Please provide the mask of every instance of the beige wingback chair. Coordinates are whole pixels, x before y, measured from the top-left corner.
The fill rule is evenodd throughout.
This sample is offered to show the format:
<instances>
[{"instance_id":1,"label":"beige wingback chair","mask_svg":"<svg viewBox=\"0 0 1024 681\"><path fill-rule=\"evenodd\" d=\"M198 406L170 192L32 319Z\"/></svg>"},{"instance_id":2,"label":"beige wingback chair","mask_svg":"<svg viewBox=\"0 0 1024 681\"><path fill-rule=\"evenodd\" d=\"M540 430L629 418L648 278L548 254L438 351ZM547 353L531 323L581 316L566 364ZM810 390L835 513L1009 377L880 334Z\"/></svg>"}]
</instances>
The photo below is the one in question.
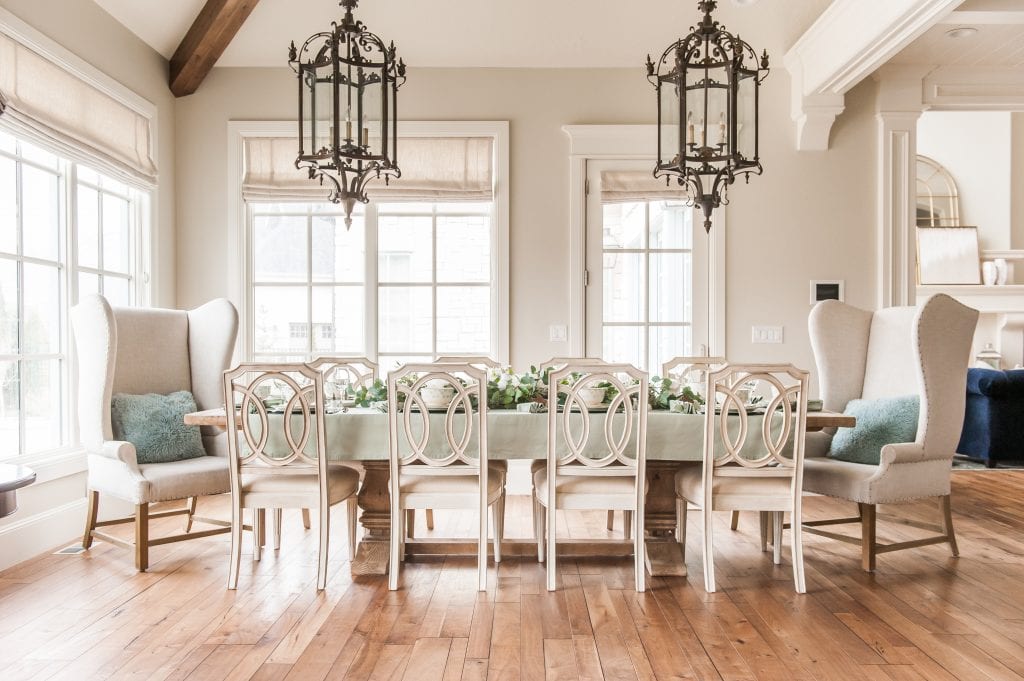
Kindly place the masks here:
<instances>
[{"instance_id":1,"label":"beige wingback chair","mask_svg":"<svg viewBox=\"0 0 1024 681\"><path fill-rule=\"evenodd\" d=\"M193 394L200 410L223 406L222 373L228 368L237 334L238 314L232 303L220 298L191 311L133 308L112 308L103 296L88 295L71 312L78 359L78 412L81 440L88 453L88 489L89 507L82 547L88 549L95 537L135 551L137 570L146 571L149 546L229 532L230 523L193 517L197 497L227 493L230 489L225 434L212 429L204 429L203 442L208 456L168 463L138 464L133 444L114 440L111 422L111 400L114 393L143 394L167 394L185 389ZM137 510L133 517L96 522L100 493L133 503ZM186 534L149 539L149 519L179 514L187 515ZM135 522L135 542L127 542L102 532L95 528L129 522ZM149 514L149 503L187 499L186 508ZM219 526L214 529L189 533L193 519Z\"/></svg>"},{"instance_id":2,"label":"beige wingback chair","mask_svg":"<svg viewBox=\"0 0 1024 681\"><path fill-rule=\"evenodd\" d=\"M958 443L964 417L966 374L978 312L941 293L924 301L917 307L899 307L870 312L835 301L823 301L812 310L809 320L810 337L817 364L824 410L842 412L851 400L881 398L913 394L920 395L920 413L916 442L884 445L879 466L838 461L827 457L832 437L831 432L808 433L804 477L804 490L859 503L858 517L804 523L805 531L861 545L863 569L871 571L875 569L876 554L938 543L948 543L954 556L958 554L950 509L950 464ZM882 545L875 538L876 505L902 503L938 497L942 513L942 525L914 523L937 534L922 539ZM817 526L856 523L861 524L861 538L824 531Z\"/></svg>"}]
</instances>

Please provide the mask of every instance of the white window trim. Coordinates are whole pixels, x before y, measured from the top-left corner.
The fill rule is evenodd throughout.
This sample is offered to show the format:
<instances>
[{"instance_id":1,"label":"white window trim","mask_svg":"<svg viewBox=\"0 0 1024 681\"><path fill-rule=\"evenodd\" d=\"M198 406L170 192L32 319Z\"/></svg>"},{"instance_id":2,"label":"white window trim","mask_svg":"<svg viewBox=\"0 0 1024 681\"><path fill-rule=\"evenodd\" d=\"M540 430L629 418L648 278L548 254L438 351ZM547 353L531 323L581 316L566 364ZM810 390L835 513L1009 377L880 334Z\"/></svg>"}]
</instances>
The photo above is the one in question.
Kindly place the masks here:
<instances>
[{"instance_id":1,"label":"white window trim","mask_svg":"<svg viewBox=\"0 0 1024 681\"><path fill-rule=\"evenodd\" d=\"M569 125L562 128L570 140L569 169L569 248L570 314L568 337L569 353L574 356L584 356L586 349L586 301L587 163L594 160L650 160L652 167L656 160L652 154L642 151L654 147L657 136L657 125ZM708 313L709 354L726 356L725 313L726 294L725 259L725 212L720 210L715 213L712 234L708 281L711 296Z\"/></svg>"},{"instance_id":2,"label":"white window trim","mask_svg":"<svg viewBox=\"0 0 1024 681\"><path fill-rule=\"evenodd\" d=\"M492 250L492 263L494 274L495 313L493 318L497 360L506 365L509 361L510 348L509 329L509 177L509 121L455 121L445 122L399 121L398 130L399 137L489 137L493 140L494 160L495 246ZM249 278L248 267L247 207L242 195L245 141L250 138L283 137L298 137L295 121L228 121L228 262L228 297L241 312L238 338L236 342L236 357L242 357L249 344L248 331L251 312L248 308L247 282ZM376 329L367 328L367 340L375 345ZM376 283L376 271L366 271L367 280ZM367 248L374 245L367 229Z\"/></svg>"}]
</instances>

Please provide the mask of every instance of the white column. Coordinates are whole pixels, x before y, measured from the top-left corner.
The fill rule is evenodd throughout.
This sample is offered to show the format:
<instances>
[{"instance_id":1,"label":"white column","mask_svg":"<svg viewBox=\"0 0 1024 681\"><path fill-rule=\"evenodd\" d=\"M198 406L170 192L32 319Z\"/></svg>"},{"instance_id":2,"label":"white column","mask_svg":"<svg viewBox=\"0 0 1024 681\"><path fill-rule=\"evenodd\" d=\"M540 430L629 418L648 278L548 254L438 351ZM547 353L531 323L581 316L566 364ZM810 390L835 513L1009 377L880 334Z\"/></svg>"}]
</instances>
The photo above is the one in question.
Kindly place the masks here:
<instances>
[{"instance_id":1,"label":"white column","mask_svg":"<svg viewBox=\"0 0 1024 681\"><path fill-rule=\"evenodd\" d=\"M916 128L921 111L878 111L879 154L878 189L878 307L913 305L915 301L916 277Z\"/></svg>"}]
</instances>

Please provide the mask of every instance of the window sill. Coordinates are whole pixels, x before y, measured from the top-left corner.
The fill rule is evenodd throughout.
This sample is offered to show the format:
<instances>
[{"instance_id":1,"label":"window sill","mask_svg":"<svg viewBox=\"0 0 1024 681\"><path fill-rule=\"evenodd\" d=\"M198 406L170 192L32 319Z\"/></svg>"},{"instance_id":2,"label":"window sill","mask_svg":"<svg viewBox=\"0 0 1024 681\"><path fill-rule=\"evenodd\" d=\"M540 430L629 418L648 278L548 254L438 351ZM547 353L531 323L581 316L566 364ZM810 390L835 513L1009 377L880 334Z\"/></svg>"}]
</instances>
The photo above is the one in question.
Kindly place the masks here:
<instances>
[{"instance_id":1,"label":"window sill","mask_svg":"<svg viewBox=\"0 0 1024 681\"><path fill-rule=\"evenodd\" d=\"M87 462L86 451L80 447L75 447L43 453L22 456L3 461L3 463L18 464L30 467L37 475L36 484L44 483L82 473L87 470Z\"/></svg>"}]
</instances>

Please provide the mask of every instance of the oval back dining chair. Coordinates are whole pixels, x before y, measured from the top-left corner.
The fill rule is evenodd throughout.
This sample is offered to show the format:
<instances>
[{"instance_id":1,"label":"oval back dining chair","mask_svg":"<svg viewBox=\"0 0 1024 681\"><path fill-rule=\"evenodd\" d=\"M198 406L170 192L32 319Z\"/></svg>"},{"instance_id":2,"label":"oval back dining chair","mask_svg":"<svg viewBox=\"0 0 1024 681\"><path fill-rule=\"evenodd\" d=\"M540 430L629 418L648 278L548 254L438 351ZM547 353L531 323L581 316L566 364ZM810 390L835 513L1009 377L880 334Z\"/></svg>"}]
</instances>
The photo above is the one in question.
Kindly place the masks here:
<instances>
[{"instance_id":1,"label":"oval back dining chair","mask_svg":"<svg viewBox=\"0 0 1024 681\"><path fill-rule=\"evenodd\" d=\"M326 583L331 506L347 500L350 559L354 553L355 497L359 484L359 473L352 468L328 462L326 450L326 417L322 372L304 364L249 363L225 372L223 380L224 400L230 413L236 403L241 407L239 419L229 418L228 454L232 501L231 559L228 584L229 589L236 589L240 569L242 509L254 509L254 560L260 558L260 538L266 508L314 508L319 517L319 540L317 590L324 590ZM265 395L272 395L278 405L279 418L265 400Z\"/></svg>"},{"instance_id":2,"label":"oval back dining chair","mask_svg":"<svg viewBox=\"0 0 1024 681\"><path fill-rule=\"evenodd\" d=\"M388 408L391 515L389 589L398 590L400 564L404 558L406 510L421 508L477 510L479 515L478 544L478 582L480 591L486 590L487 570L488 507L492 510L495 529L494 547L495 563L501 560L502 520L499 511L504 495L504 474L489 469L487 458L487 396L485 371L467 364L408 364L388 374Z\"/></svg>"},{"instance_id":3,"label":"oval back dining chair","mask_svg":"<svg viewBox=\"0 0 1024 681\"><path fill-rule=\"evenodd\" d=\"M676 475L677 510L681 547L685 556L687 501L703 510L704 562L705 589L710 593L716 590L713 557L713 510L771 512L775 527L774 558L776 565L781 561L783 512L790 511L792 528L792 557L796 592L805 593L801 528L801 509L808 373L789 365L750 364L724 367L707 375L703 466L682 468ZM759 391L767 392L763 414L759 417L747 413L747 400L740 394L755 381Z\"/></svg>"},{"instance_id":4,"label":"oval back dining chair","mask_svg":"<svg viewBox=\"0 0 1024 681\"><path fill-rule=\"evenodd\" d=\"M551 372L548 378L548 461L534 473L534 518L539 560L546 560L547 590L556 590L556 510L623 510L627 525L633 522L635 585L638 592L645 591L644 519L646 436L648 404L648 375L627 364L588 363L583 365L568 364ZM610 402L600 407L588 406L587 390L614 390Z\"/></svg>"}]
</instances>

